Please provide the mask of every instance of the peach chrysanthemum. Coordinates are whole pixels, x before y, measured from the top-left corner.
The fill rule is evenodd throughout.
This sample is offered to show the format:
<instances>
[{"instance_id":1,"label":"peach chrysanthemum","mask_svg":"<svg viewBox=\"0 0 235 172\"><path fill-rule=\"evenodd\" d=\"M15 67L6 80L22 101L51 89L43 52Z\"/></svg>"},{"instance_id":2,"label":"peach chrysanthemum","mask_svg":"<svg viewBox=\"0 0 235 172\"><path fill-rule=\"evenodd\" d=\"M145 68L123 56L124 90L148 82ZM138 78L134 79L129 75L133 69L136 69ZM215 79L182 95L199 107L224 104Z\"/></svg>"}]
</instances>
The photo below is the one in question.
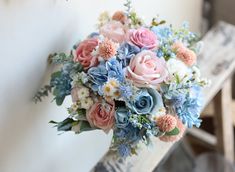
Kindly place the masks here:
<instances>
[{"instance_id":1,"label":"peach chrysanthemum","mask_svg":"<svg viewBox=\"0 0 235 172\"><path fill-rule=\"evenodd\" d=\"M107 60L112 57L116 54L116 44L110 40L109 39L105 39L104 41L99 44L99 55L105 59L106 60Z\"/></svg>"},{"instance_id":2,"label":"peach chrysanthemum","mask_svg":"<svg viewBox=\"0 0 235 172\"><path fill-rule=\"evenodd\" d=\"M179 129L180 133L178 135L170 136L165 135L158 138L162 141L167 142L173 142L177 141L181 139L186 129L186 128L182 122L178 117L176 117L177 123L176 127Z\"/></svg>"},{"instance_id":3,"label":"peach chrysanthemum","mask_svg":"<svg viewBox=\"0 0 235 172\"><path fill-rule=\"evenodd\" d=\"M173 130L176 126L177 124L177 120L174 116L167 114L168 115L159 116L161 117L157 118L157 124L160 130L164 132L168 132Z\"/></svg>"},{"instance_id":4,"label":"peach chrysanthemum","mask_svg":"<svg viewBox=\"0 0 235 172\"><path fill-rule=\"evenodd\" d=\"M174 51L175 49L177 57L178 58L183 61L186 65L191 66L196 63L197 58L195 52L194 52L183 45L182 43L179 42L175 43L174 43L172 47Z\"/></svg>"},{"instance_id":5,"label":"peach chrysanthemum","mask_svg":"<svg viewBox=\"0 0 235 172\"><path fill-rule=\"evenodd\" d=\"M112 19L120 22L123 24L125 24L127 20L127 17L123 11L116 11L112 17Z\"/></svg>"}]
</instances>

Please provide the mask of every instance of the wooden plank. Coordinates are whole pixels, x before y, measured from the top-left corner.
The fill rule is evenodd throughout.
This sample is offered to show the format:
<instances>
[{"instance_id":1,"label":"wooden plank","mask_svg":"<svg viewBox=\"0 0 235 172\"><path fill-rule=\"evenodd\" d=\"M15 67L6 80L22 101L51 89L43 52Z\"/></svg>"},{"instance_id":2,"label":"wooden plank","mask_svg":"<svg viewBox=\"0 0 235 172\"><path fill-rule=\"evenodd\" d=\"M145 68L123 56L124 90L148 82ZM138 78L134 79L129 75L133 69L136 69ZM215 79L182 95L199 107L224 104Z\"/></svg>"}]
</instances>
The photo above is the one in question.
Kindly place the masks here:
<instances>
[{"instance_id":1,"label":"wooden plank","mask_svg":"<svg viewBox=\"0 0 235 172\"><path fill-rule=\"evenodd\" d=\"M196 138L198 138L198 141L203 143L204 144L208 144L210 146L216 146L217 142L217 140L215 136L201 129L195 128L190 128L192 129L188 129L187 134L188 134Z\"/></svg>"},{"instance_id":2,"label":"wooden plank","mask_svg":"<svg viewBox=\"0 0 235 172\"><path fill-rule=\"evenodd\" d=\"M234 52L235 46L235 27L220 21L217 26L207 33L203 40L204 42L204 50L198 58L198 64L204 77L211 79L212 83L211 87L204 90L204 99L203 108L207 105L222 87L224 83L232 74L234 70L235 66L235 56ZM175 144L171 143L165 143L160 141L156 138L153 138L153 146L150 148L146 148L143 144L143 148L138 156L134 156L129 158L125 160L118 160L113 152L109 151L99 162L96 167L93 168L92 171L97 172L101 171L124 172L137 172L149 172L153 170L156 166L172 147Z\"/></svg>"},{"instance_id":3,"label":"wooden plank","mask_svg":"<svg viewBox=\"0 0 235 172\"><path fill-rule=\"evenodd\" d=\"M231 105L231 79L228 79L225 83L223 87L215 97L214 102L215 100L215 117L214 115L215 126L217 138L217 151L224 155L226 159L230 160L232 163L234 160L234 140L233 125Z\"/></svg>"}]
</instances>

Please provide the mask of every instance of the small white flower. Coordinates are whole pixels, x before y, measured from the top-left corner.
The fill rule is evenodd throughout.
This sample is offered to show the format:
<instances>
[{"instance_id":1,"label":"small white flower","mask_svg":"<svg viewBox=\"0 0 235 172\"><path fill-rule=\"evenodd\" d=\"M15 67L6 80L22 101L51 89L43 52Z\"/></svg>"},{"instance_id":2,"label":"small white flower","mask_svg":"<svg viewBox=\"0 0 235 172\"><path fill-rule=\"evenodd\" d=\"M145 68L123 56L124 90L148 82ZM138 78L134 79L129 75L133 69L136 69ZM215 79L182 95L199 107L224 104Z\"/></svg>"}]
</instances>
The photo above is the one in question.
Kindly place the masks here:
<instances>
[{"instance_id":1,"label":"small white flower","mask_svg":"<svg viewBox=\"0 0 235 172\"><path fill-rule=\"evenodd\" d=\"M82 100L89 96L89 89L85 87L80 87L77 92L78 98L80 100Z\"/></svg>"},{"instance_id":2,"label":"small white flower","mask_svg":"<svg viewBox=\"0 0 235 172\"><path fill-rule=\"evenodd\" d=\"M93 100L89 97L85 99L82 99L80 103L81 103L81 108L86 109L90 109L90 108L93 104Z\"/></svg>"},{"instance_id":3,"label":"small white flower","mask_svg":"<svg viewBox=\"0 0 235 172\"><path fill-rule=\"evenodd\" d=\"M120 96L120 92L118 86L119 88L119 82L115 79L109 79L108 81L103 87L104 96L110 97L114 99L118 98Z\"/></svg>"},{"instance_id":4,"label":"small white flower","mask_svg":"<svg viewBox=\"0 0 235 172\"><path fill-rule=\"evenodd\" d=\"M185 77L189 76L189 71L188 67L181 61L176 59L171 58L173 59L168 60L167 63L167 67L169 72L172 77L175 75L179 75L178 76L180 80L185 79Z\"/></svg>"}]
</instances>

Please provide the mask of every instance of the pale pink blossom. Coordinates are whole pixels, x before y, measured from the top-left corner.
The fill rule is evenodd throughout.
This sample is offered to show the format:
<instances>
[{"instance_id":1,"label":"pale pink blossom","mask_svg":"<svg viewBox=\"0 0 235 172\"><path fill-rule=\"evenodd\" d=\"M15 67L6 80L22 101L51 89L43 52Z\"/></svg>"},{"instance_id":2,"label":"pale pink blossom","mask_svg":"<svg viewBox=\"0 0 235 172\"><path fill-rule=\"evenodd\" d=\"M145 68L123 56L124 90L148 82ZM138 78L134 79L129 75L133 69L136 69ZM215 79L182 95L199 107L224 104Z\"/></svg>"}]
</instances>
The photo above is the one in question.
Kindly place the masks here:
<instances>
[{"instance_id":1,"label":"pale pink blossom","mask_svg":"<svg viewBox=\"0 0 235 172\"><path fill-rule=\"evenodd\" d=\"M141 48L152 49L153 49L157 48L158 44L157 35L156 37L155 33L146 28L142 28L135 30L131 30L129 34L129 38L132 43Z\"/></svg>"},{"instance_id":2,"label":"pale pink blossom","mask_svg":"<svg viewBox=\"0 0 235 172\"><path fill-rule=\"evenodd\" d=\"M167 78L168 74L165 61L163 58L158 58L155 53L149 50L144 50L131 59L129 66L127 68L127 78L131 80L132 80L135 85L140 87L153 86L157 86L161 83Z\"/></svg>"},{"instance_id":3,"label":"pale pink blossom","mask_svg":"<svg viewBox=\"0 0 235 172\"><path fill-rule=\"evenodd\" d=\"M111 21L107 23L100 28L100 34L107 38L112 40L117 43L121 43L125 41L126 39L126 29L125 27L121 22L117 21Z\"/></svg>"}]
</instances>

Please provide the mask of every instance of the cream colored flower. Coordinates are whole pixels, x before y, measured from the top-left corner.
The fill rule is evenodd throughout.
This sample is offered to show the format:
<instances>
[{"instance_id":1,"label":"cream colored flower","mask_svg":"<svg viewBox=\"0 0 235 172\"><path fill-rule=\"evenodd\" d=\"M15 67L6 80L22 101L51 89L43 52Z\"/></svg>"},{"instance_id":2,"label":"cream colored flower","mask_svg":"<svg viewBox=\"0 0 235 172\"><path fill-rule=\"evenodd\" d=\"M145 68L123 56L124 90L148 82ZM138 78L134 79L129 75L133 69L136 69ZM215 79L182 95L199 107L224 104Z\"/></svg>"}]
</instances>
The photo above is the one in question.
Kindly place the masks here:
<instances>
[{"instance_id":1,"label":"cream colored flower","mask_svg":"<svg viewBox=\"0 0 235 172\"><path fill-rule=\"evenodd\" d=\"M82 100L89 96L89 89L85 87L80 87L82 88L79 88L77 92L79 100Z\"/></svg>"},{"instance_id":2,"label":"cream colored flower","mask_svg":"<svg viewBox=\"0 0 235 172\"><path fill-rule=\"evenodd\" d=\"M81 108L86 109L90 109L91 105L92 106L94 102L93 101L89 96L88 98L84 99L81 100L80 105L81 103Z\"/></svg>"}]
</instances>

